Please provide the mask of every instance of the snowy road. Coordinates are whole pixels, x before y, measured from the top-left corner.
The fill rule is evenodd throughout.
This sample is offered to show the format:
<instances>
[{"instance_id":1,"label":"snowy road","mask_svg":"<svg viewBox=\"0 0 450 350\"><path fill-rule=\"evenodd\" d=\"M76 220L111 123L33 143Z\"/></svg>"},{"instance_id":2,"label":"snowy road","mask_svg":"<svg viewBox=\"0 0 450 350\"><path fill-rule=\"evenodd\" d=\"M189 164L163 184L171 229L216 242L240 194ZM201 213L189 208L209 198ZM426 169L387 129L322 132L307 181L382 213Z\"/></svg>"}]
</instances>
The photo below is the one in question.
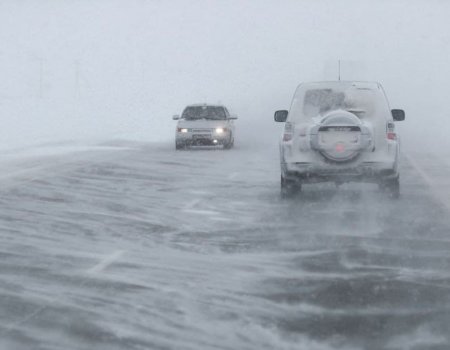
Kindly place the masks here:
<instances>
[{"instance_id":1,"label":"snowy road","mask_svg":"<svg viewBox=\"0 0 450 350\"><path fill-rule=\"evenodd\" d=\"M423 171L420 158L413 163L404 157L402 165L402 198L397 201L388 198L371 185L345 185L338 189L328 185L306 187L301 198L280 200L277 147L242 146L229 151L197 150L176 152L170 144L151 145L130 143L124 146L55 155L42 155L7 163L0 178L0 349L352 349L448 349L450 344L450 223L444 176L440 187L434 187L433 168Z\"/></svg>"}]
</instances>

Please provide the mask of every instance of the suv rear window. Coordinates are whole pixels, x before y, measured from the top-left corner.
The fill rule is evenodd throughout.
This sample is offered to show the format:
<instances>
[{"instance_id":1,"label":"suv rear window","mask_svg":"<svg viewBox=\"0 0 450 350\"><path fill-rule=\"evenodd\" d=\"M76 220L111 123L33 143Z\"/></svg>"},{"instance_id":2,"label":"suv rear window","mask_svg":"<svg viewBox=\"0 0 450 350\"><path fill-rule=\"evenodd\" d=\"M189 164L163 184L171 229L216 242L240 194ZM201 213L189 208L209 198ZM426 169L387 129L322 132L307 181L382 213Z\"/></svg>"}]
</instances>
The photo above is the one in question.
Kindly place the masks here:
<instances>
[{"instance_id":1,"label":"suv rear window","mask_svg":"<svg viewBox=\"0 0 450 350\"><path fill-rule=\"evenodd\" d=\"M378 113L388 111L388 106L382 91L376 89L356 86L344 83L337 83L330 86L321 86L305 84L304 86L300 86L295 95L291 107L290 116L291 120L302 121L307 121L324 115L329 111L342 109L350 112L362 119L368 119L372 118Z\"/></svg>"}]
</instances>

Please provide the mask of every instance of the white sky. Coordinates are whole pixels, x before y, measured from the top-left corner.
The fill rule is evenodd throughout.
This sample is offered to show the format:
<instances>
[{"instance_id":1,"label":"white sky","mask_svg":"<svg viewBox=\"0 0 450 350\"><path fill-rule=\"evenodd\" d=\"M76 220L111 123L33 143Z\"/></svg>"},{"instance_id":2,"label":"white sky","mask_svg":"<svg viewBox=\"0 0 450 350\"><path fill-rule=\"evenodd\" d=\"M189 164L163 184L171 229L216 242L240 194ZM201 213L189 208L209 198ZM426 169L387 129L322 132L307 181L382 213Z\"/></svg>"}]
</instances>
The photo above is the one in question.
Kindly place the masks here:
<instances>
[{"instance_id":1,"label":"white sky","mask_svg":"<svg viewBox=\"0 0 450 350\"><path fill-rule=\"evenodd\" d=\"M86 137L115 137L126 135L150 140L173 139L172 114L180 113L185 104L200 102L223 102L239 115L242 128L256 120L266 132L279 132L272 124L273 110L287 108L296 85L302 81L336 79L335 67L338 59L344 60L342 70L343 79L376 80L383 84L393 107L405 108L408 122L401 126L406 136L414 134L427 119L429 137L439 134L445 135L448 128L447 82L449 78L450 34L448 21L450 2L445 0L402 1L322 0L295 1L257 0L202 1L84 0L0 0L0 115L3 121L0 145L39 142L43 140Z\"/></svg>"}]
</instances>

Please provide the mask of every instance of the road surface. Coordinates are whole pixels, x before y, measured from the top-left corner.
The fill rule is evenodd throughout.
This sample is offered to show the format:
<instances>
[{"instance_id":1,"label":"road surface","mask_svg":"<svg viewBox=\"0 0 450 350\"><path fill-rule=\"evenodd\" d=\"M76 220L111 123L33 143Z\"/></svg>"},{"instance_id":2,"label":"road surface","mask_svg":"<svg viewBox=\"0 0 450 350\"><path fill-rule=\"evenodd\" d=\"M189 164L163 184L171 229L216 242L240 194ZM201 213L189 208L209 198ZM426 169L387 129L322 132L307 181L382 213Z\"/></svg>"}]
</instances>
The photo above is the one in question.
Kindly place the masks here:
<instances>
[{"instance_id":1,"label":"road surface","mask_svg":"<svg viewBox=\"0 0 450 350\"><path fill-rule=\"evenodd\" d=\"M402 195L399 200L390 199L375 186L362 184L305 186L301 197L280 199L277 147L272 145L240 145L228 151L210 149L175 151L172 144L129 143L108 144L68 153L32 155L5 160L0 181L0 349L354 349L448 349L450 345L450 208L447 202L449 167L443 172L438 158L404 155L401 166Z\"/></svg>"}]
</instances>

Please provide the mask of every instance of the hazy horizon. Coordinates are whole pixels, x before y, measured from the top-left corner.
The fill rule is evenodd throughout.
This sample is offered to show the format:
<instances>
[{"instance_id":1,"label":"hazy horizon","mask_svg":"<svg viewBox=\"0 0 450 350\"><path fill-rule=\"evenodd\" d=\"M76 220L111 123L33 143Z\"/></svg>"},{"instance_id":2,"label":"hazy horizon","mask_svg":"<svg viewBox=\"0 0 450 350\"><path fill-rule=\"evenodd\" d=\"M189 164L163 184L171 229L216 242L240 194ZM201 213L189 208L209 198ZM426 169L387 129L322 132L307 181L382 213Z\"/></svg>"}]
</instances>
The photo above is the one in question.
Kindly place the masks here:
<instances>
[{"instance_id":1,"label":"hazy horizon","mask_svg":"<svg viewBox=\"0 0 450 350\"><path fill-rule=\"evenodd\" d=\"M450 3L443 1L286 1L281 3L273 1L117 1L21 1L5 0L0 3L0 113L4 122L0 137L2 147L51 140L89 138L134 138L146 141L167 141L172 139L174 126L171 116L180 112L186 104L201 102L222 102L239 115L241 129L255 128L255 122L263 135L278 134L278 128L272 121L273 110L287 108L295 88L302 81L337 79L337 61L342 60L341 78L345 80L375 80L383 84L393 108L405 108L408 120L400 127L405 140L412 139L419 128L430 140L445 139L447 107L444 85L450 70L445 60L450 50L450 34L445 30ZM424 117L429 121L424 129Z\"/></svg>"}]
</instances>

